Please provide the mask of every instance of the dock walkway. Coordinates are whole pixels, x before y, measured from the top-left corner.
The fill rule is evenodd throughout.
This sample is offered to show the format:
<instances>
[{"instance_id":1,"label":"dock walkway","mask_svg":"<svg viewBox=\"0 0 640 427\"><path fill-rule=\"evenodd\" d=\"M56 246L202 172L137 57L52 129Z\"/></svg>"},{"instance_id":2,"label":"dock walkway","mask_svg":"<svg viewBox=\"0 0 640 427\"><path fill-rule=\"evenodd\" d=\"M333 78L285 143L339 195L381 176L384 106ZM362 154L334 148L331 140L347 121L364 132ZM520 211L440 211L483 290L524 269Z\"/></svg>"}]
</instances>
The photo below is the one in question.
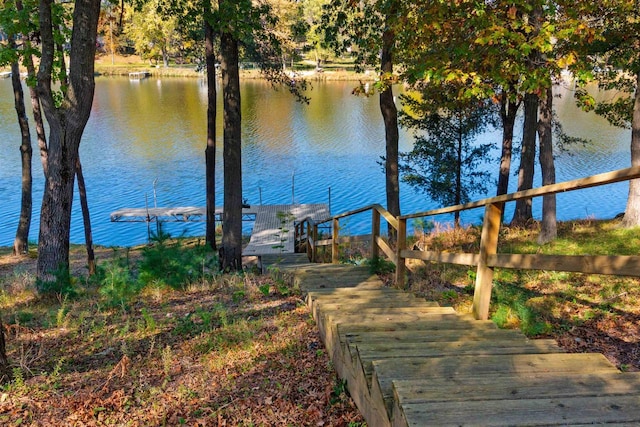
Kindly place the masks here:
<instances>
[{"instance_id":1,"label":"dock walkway","mask_svg":"<svg viewBox=\"0 0 640 427\"><path fill-rule=\"evenodd\" d=\"M347 382L348 390L369 426L402 426L475 425L488 426L575 425L606 424L622 426L640 425L640 373L621 373L601 354L566 354L551 340L529 340L519 332L499 329L490 321L480 321L404 292L386 287L364 267L329 264L308 264L302 256L278 257L283 261L279 268L302 290L338 375ZM276 257L262 258L265 263L276 262Z\"/></svg>"},{"instance_id":2,"label":"dock walkway","mask_svg":"<svg viewBox=\"0 0 640 427\"><path fill-rule=\"evenodd\" d=\"M242 210L243 220L254 221L249 244L243 249L243 256L259 256L271 254L290 254L295 252L295 231L294 222L311 217L315 221L324 220L330 216L329 206L325 204L281 204L277 205L255 205ZM161 207L147 208L125 208L112 212L110 216L112 222L201 222L206 220L206 209L202 207L187 207L165 208ZM217 207L216 212L217 218L221 218L223 207Z\"/></svg>"}]
</instances>

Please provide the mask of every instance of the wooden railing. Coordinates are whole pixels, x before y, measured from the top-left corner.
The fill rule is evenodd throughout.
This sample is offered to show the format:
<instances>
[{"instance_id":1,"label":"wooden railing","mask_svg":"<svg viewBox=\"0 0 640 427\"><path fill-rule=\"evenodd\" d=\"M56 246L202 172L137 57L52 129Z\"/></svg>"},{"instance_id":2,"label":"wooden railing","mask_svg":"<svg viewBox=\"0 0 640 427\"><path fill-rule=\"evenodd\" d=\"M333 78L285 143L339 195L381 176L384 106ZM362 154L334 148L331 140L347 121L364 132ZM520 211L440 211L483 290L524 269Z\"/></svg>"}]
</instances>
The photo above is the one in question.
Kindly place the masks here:
<instances>
[{"instance_id":1,"label":"wooden railing","mask_svg":"<svg viewBox=\"0 0 640 427\"><path fill-rule=\"evenodd\" d=\"M475 319L488 319L494 268L549 270L611 275L640 276L640 256L603 256L593 255L571 256L528 254L515 254L497 253L499 231L501 227L505 204L509 202L615 183L640 178L640 167L632 167L584 178L480 200L469 203L395 217L379 205L372 205L344 213L315 223L310 218L296 225L296 236L307 236L304 240L311 262L317 262L318 247L331 245L332 262L339 263L339 220L368 211L372 211L371 244L371 258L379 257L381 251L396 266L395 281L397 286L401 288L405 286L406 260L410 259L475 266L477 267L473 304L473 312ZM485 206L479 253L451 253L409 250L406 246L408 220L464 211ZM396 232L397 239L393 249L380 235L380 221L382 217ZM331 222L332 239L318 240L318 225Z\"/></svg>"},{"instance_id":2,"label":"wooden railing","mask_svg":"<svg viewBox=\"0 0 640 427\"><path fill-rule=\"evenodd\" d=\"M378 203L361 208L343 213L332 217L317 221L315 221L310 217L295 223L296 249L299 252L307 252L310 262L318 262L318 248L323 247L331 246L331 263L339 263L339 244L341 240L339 220L369 211L372 211L372 229L371 238L372 258L378 257L381 250L390 259L395 263L396 256L395 252L385 240L380 237L380 218L384 218L397 233L398 227L398 220ZM319 228L324 224L329 224L331 231L331 238L319 240L320 235Z\"/></svg>"}]
</instances>

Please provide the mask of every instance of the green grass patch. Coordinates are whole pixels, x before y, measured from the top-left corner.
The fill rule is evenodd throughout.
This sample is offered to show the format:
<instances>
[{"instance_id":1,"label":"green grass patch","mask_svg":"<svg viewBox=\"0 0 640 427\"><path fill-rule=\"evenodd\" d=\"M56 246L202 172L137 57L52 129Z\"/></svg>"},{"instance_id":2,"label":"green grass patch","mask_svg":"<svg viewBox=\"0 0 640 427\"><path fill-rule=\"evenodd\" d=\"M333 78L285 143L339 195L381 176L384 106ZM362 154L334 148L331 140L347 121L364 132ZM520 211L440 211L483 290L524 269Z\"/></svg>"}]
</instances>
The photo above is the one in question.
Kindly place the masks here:
<instances>
[{"instance_id":1,"label":"green grass patch","mask_svg":"<svg viewBox=\"0 0 640 427\"><path fill-rule=\"evenodd\" d=\"M566 272L506 269L495 269L494 274L494 284L490 313L492 320L501 327L521 329L527 336L558 336L573 328L587 325L634 324L640 316L640 280L636 278L585 274ZM640 251L640 228L622 229L618 220L603 221L584 220L558 223L558 239L542 246L536 243L537 227L527 228L502 227L499 238L498 253L534 253L554 255L637 255ZM444 305L452 305L460 312L470 311L475 280L475 268L445 264L427 263L412 278L412 289ZM478 253L481 227L471 227L459 229L448 229L437 224L427 233L414 236L415 244L426 250ZM630 340L637 339L632 329L628 330Z\"/></svg>"}]
</instances>

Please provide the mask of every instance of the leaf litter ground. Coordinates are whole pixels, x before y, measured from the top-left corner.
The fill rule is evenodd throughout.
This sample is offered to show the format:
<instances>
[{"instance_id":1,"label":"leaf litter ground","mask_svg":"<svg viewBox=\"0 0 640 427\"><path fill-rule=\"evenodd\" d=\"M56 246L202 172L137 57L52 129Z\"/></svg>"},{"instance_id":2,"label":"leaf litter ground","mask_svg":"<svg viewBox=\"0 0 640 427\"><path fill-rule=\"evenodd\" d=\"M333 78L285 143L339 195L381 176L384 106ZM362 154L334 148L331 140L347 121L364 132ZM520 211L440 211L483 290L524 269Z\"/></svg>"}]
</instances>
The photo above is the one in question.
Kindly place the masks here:
<instances>
[{"instance_id":1,"label":"leaf litter ground","mask_svg":"<svg viewBox=\"0 0 640 427\"><path fill-rule=\"evenodd\" d=\"M147 290L126 308L104 308L95 295L88 294L73 300L44 301L35 297L26 278L33 269L33 260L19 259L6 255L1 257L0 272L3 282L1 309L7 332L7 347L15 378L0 391L0 425L69 426L99 426L103 425L134 426L174 425L205 426L362 426L363 419L334 372L309 312L299 295L287 291L264 276L249 276L234 284L224 281L191 286L185 292L162 289ZM269 285L269 293L265 296L265 284Z\"/></svg>"}]
</instances>

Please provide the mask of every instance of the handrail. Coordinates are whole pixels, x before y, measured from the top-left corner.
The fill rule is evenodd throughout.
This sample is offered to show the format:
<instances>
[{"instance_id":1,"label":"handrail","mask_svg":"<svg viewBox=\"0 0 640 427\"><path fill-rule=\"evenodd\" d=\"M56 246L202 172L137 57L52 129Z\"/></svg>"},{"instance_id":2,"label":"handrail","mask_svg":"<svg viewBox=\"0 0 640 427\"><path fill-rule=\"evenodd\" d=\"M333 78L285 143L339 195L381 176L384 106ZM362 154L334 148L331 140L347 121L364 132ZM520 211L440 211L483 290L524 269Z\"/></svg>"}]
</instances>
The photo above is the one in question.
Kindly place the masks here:
<instances>
[{"instance_id":1,"label":"handrail","mask_svg":"<svg viewBox=\"0 0 640 427\"><path fill-rule=\"evenodd\" d=\"M360 208L335 215L329 218L324 219L317 222L319 224L331 221L335 219L339 219L358 214L374 208L375 207L379 207L383 209L381 205L377 204L371 204Z\"/></svg>"},{"instance_id":2,"label":"handrail","mask_svg":"<svg viewBox=\"0 0 640 427\"><path fill-rule=\"evenodd\" d=\"M635 166L592 176L539 187L534 189L525 190L503 195L487 198L464 204L404 215L400 215L399 219L411 219L457 212L482 207L491 204L508 202L564 192L577 190L624 181L637 178L640 178L640 166Z\"/></svg>"},{"instance_id":3,"label":"handrail","mask_svg":"<svg viewBox=\"0 0 640 427\"><path fill-rule=\"evenodd\" d=\"M406 259L416 259L447 263L470 265L477 266L473 308L474 315L478 320L488 318L494 268L535 269L632 276L640 276L640 256L571 256L520 254L497 254L497 248L499 231L501 227L505 204L509 202L610 184L640 178L640 166L636 166L564 182L479 200L473 202L395 217L379 204L374 204L350 211L319 221L308 220L307 224L312 224L314 234L311 240L313 248L308 250L315 262L317 249L320 244L317 239L317 225L332 221L332 237L328 242L332 247L332 262L338 262L339 220L351 216L372 210L371 256L375 259L381 251L396 265L395 281L397 286L403 287L405 282ZM408 220L418 218L458 212L485 206L479 253L448 253L408 250L406 246L406 228ZM397 239L394 251L386 241L380 237L380 218L385 219L396 232Z\"/></svg>"}]
</instances>

